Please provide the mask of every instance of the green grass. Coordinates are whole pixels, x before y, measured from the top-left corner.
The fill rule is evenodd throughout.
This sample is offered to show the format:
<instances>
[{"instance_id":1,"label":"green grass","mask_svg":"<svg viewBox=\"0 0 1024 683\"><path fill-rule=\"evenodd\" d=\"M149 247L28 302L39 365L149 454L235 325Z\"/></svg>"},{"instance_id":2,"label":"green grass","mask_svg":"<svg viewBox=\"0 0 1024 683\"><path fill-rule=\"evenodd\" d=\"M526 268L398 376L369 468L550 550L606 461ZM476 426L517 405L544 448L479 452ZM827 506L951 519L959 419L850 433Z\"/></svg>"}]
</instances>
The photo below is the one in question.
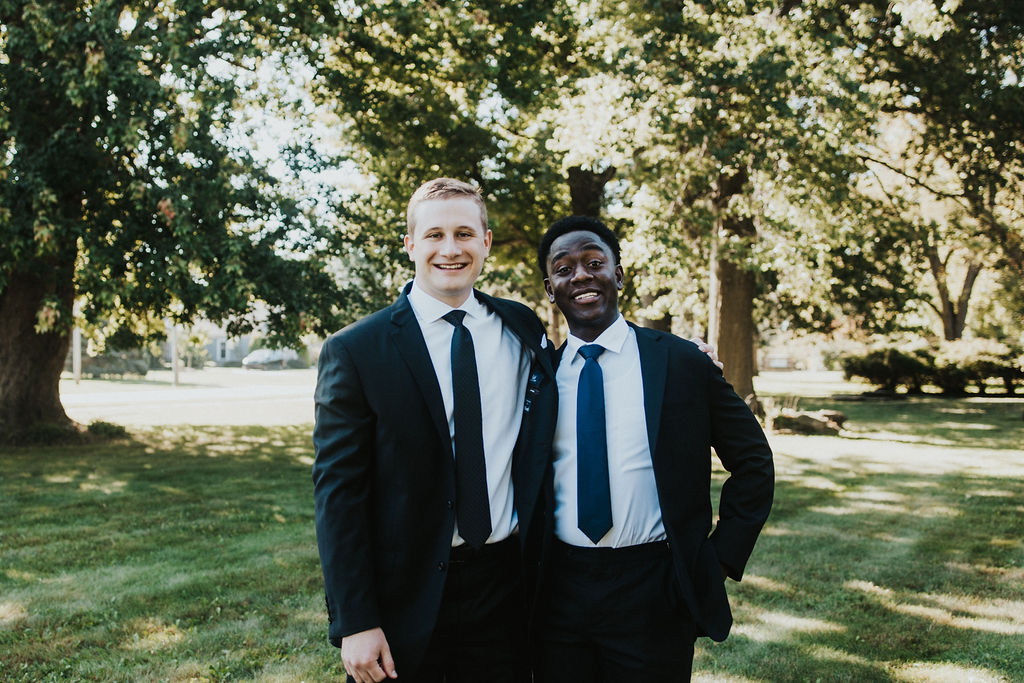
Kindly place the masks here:
<instances>
[{"instance_id":1,"label":"green grass","mask_svg":"<svg viewBox=\"0 0 1024 683\"><path fill-rule=\"evenodd\" d=\"M182 427L135 431L132 443L74 448L8 450L0 461L0 681L211 681L234 680L295 681L340 680L342 672L336 650L326 644L320 575L313 530L309 427L266 428Z\"/></svg>"},{"instance_id":2,"label":"green grass","mask_svg":"<svg viewBox=\"0 0 1024 683\"><path fill-rule=\"evenodd\" d=\"M0 681L325 681L343 678L337 651L326 643L321 584L313 527L309 425L298 427L179 427L130 429L133 440L85 447L8 449L0 455ZM775 507L742 583L729 582L736 622L731 637L721 644L698 640L693 679L711 681L1024 681L1024 399L914 399L884 403L833 403L802 386L801 408L838 407L851 417L841 437L770 436L776 455L778 485Z\"/></svg>"}]
</instances>

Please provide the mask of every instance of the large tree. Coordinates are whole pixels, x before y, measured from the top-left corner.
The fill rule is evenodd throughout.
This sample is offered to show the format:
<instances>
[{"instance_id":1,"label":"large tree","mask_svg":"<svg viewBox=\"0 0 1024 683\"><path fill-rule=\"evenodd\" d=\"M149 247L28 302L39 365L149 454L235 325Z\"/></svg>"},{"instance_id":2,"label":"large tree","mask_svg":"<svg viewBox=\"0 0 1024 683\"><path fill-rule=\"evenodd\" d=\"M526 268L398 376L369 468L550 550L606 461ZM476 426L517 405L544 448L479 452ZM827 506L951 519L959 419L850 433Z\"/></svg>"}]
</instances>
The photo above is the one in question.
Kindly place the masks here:
<instances>
[{"instance_id":1,"label":"large tree","mask_svg":"<svg viewBox=\"0 0 1024 683\"><path fill-rule=\"evenodd\" d=\"M70 424L59 399L59 378L67 351L76 303L86 321L107 323L108 331L123 340L152 336L164 317L183 322L197 316L225 323L233 334L264 324L285 338L334 325L334 285L317 253L317 225L305 220L299 206L278 191L276 179L258 165L232 132L244 98L237 75L257 69L263 56L277 47L302 45L302 34L293 28L302 8L241 1L224 9L200 0L178 0L162 3L95 0L32 1L1 0L0 11L0 439L43 423Z\"/></svg>"},{"instance_id":2,"label":"large tree","mask_svg":"<svg viewBox=\"0 0 1024 683\"><path fill-rule=\"evenodd\" d=\"M692 301L695 290L707 298L707 330L726 366L726 374L741 396L753 397L754 348L758 331L757 304L770 284L795 290L793 278L803 281L808 267L824 253L822 245L836 238L836 227L827 221L834 212L819 210L845 201L855 166L851 143L864 131L864 100L846 88L845 50L790 6L772 2L714 4L682 2L662 4L659 11L637 7L617 20L637 37L629 48L635 99L653 112L647 141L637 147L630 179L635 189L630 213L638 226L633 240L641 239L648 245L635 256L642 268L643 289L656 309L679 312L679 300ZM805 261L804 273L779 267L778 246ZM801 285L802 306L793 305L790 315L801 314L815 298ZM622 12L619 3L602 3L604 13ZM675 265L665 259L688 259Z\"/></svg>"},{"instance_id":3,"label":"large tree","mask_svg":"<svg viewBox=\"0 0 1024 683\"><path fill-rule=\"evenodd\" d=\"M858 151L885 196L888 225L913 254L904 279L915 283L914 297L935 309L945 339L957 339L964 333L974 284L985 269L995 271L1005 283L1019 283L1024 274L1024 149L1024 85L1024 7L1019 3L992 3L979 0L944 2L937 0L879 0L852 5L826 0L806 3L809 18L851 47L851 65L861 89L871 93L879 111L875 139ZM926 271L934 287L922 287L917 275ZM851 304L870 304L879 300L865 299Z\"/></svg>"}]
</instances>

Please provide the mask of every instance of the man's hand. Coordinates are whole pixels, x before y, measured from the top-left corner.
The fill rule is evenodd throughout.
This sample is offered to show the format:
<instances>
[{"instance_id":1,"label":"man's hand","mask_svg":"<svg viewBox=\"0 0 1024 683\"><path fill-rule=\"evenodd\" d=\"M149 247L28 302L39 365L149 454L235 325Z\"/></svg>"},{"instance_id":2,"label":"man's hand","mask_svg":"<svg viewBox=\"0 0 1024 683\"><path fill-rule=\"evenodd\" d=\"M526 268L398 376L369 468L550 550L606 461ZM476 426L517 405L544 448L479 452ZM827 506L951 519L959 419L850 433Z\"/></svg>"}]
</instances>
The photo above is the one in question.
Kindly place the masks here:
<instances>
[{"instance_id":1,"label":"man's hand","mask_svg":"<svg viewBox=\"0 0 1024 683\"><path fill-rule=\"evenodd\" d=\"M695 337L689 341L697 345L698 349L708 355L715 365L721 369L724 369L724 364L719 361L715 347L705 342L699 337Z\"/></svg>"},{"instance_id":2,"label":"man's hand","mask_svg":"<svg viewBox=\"0 0 1024 683\"><path fill-rule=\"evenodd\" d=\"M347 675L357 683L378 683L386 678L397 678L397 674L387 641L380 627L346 636L342 640L341 655Z\"/></svg>"}]
</instances>

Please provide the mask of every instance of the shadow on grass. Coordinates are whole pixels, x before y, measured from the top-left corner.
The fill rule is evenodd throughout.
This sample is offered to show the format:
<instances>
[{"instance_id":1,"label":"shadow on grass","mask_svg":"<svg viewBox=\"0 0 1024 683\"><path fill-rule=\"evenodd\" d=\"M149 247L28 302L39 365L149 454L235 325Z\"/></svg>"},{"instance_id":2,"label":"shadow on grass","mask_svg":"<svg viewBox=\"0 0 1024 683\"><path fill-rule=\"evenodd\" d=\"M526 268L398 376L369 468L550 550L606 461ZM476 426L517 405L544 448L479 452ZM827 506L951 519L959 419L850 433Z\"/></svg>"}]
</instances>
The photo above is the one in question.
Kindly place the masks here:
<instances>
[{"instance_id":1,"label":"shadow on grass","mask_svg":"<svg viewBox=\"0 0 1024 683\"><path fill-rule=\"evenodd\" d=\"M723 645L702 641L696 664L697 679L730 676L769 681L1006 680L1024 680L1024 604L1022 539L1024 535L1024 483L1018 478L951 473L939 475L858 473L856 462L837 462L826 472L779 478L774 510L743 582L729 585L737 618L733 634Z\"/></svg>"},{"instance_id":2,"label":"shadow on grass","mask_svg":"<svg viewBox=\"0 0 1024 683\"><path fill-rule=\"evenodd\" d=\"M938 446L949 446L1005 450L1020 450L1024 439L1024 398L979 397L954 399L931 397L913 397L900 401L842 402L821 398L804 398L799 400L799 410L838 410L849 418L844 426L843 437Z\"/></svg>"},{"instance_id":3,"label":"shadow on grass","mask_svg":"<svg viewBox=\"0 0 1024 683\"><path fill-rule=\"evenodd\" d=\"M134 431L135 441L75 448L18 449L0 459L0 681L109 680L340 680L337 652L326 644L321 584L313 527L310 436L308 427L171 427ZM914 459L874 459L842 453L844 439L816 438L803 443L832 450L828 459L778 454L779 479L774 510L742 583L728 583L737 620L732 636L723 644L699 643L694 677L764 681L988 680L1024 680L1024 550L1024 480L1012 466L990 475L976 467L973 449L934 449L954 463L940 471L914 472Z\"/></svg>"},{"instance_id":4,"label":"shadow on grass","mask_svg":"<svg viewBox=\"0 0 1024 683\"><path fill-rule=\"evenodd\" d=\"M238 680L260 671L300 667L294 679L319 680L340 676L336 651L326 644L321 580L314 536L311 473L312 449L308 427L177 427L135 430L133 441L81 447L17 449L0 459L0 558L0 681L87 680Z\"/></svg>"}]
</instances>

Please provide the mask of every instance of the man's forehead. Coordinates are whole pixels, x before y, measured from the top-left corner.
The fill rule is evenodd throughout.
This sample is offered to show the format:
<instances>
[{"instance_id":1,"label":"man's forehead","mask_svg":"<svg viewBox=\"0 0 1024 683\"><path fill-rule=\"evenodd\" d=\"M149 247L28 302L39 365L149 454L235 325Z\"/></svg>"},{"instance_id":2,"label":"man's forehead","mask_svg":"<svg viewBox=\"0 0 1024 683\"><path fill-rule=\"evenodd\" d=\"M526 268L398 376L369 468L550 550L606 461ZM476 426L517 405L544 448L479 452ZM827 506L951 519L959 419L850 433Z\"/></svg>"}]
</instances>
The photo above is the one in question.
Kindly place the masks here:
<instances>
[{"instance_id":1,"label":"man's forehead","mask_svg":"<svg viewBox=\"0 0 1024 683\"><path fill-rule=\"evenodd\" d=\"M485 230L482 221L479 207L472 199L463 196L424 200L416 206L414 212L416 233L426 229L441 227L468 228L482 234Z\"/></svg>"},{"instance_id":2,"label":"man's forehead","mask_svg":"<svg viewBox=\"0 0 1024 683\"><path fill-rule=\"evenodd\" d=\"M571 250L596 250L611 254L611 247L595 233L587 230L575 230L564 234L555 239L551 246L550 257L553 260L568 254Z\"/></svg>"}]
</instances>

